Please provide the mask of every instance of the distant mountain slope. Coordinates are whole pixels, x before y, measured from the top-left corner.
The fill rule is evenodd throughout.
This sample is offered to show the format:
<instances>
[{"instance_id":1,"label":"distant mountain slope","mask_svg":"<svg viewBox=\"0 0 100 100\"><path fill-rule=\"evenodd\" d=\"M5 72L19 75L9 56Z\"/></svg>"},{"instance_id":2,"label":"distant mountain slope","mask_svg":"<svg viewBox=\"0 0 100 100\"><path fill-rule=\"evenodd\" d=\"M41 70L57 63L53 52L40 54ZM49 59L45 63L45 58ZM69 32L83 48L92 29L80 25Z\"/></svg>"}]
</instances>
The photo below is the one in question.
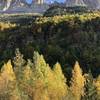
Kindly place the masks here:
<instances>
[{"instance_id":1,"label":"distant mountain slope","mask_svg":"<svg viewBox=\"0 0 100 100\"><path fill-rule=\"evenodd\" d=\"M83 0L66 0L66 6L70 6L69 7L80 5L78 6L85 6L85 4Z\"/></svg>"},{"instance_id":2,"label":"distant mountain slope","mask_svg":"<svg viewBox=\"0 0 100 100\"><path fill-rule=\"evenodd\" d=\"M76 5L81 6L86 6L92 9L95 9L100 8L100 0L66 0L66 6L70 6L68 7L73 6L78 6Z\"/></svg>"},{"instance_id":3,"label":"distant mountain slope","mask_svg":"<svg viewBox=\"0 0 100 100\"><path fill-rule=\"evenodd\" d=\"M24 0L0 0L0 5L2 6L2 10L5 11L9 9L10 8L15 7L18 6L16 7L20 6L18 7L22 6L27 5L27 2Z\"/></svg>"},{"instance_id":4,"label":"distant mountain slope","mask_svg":"<svg viewBox=\"0 0 100 100\"><path fill-rule=\"evenodd\" d=\"M99 5L99 0L84 0L84 3L90 8L98 8L98 7L100 4Z\"/></svg>"},{"instance_id":5,"label":"distant mountain slope","mask_svg":"<svg viewBox=\"0 0 100 100\"><path fill-rule=\"evenodd\" d=\"M33 7L30 6L29 8L29 4L25 1L27 0L0 0L0 12L4 11L8 11L10 10L8 9L13 10L15 9L15 12L17 8L18 11L20 11L22 7L23 10L21 11L23 11L25 7L25 11L28 10L28 11L31 10L29 11L36 9L38 9L38 11L42 9L40 8L44 8L42 7L44 6L44 5L40 7L40 6L35 5L37 6L35 6L32 2ZM100 0L66 0L64 4L66 4L67 7L82 6L86 6L91 9L100 9ZM43 7L45 8L48 8L50 6L48 5L45 6L49 6L47 7Z\"/></svg>"},{"instance_id":6,"label":"distant mountain slope","mask_svg":"<svg viewBox=\"0 0 100 100\"><path fill-rule=\"evenodd\" d=\"M5 7L4 5L3 11L6 11L10 6L12 2L12 0L6 0L5 3Z\"/></svg>"}]
</instances>

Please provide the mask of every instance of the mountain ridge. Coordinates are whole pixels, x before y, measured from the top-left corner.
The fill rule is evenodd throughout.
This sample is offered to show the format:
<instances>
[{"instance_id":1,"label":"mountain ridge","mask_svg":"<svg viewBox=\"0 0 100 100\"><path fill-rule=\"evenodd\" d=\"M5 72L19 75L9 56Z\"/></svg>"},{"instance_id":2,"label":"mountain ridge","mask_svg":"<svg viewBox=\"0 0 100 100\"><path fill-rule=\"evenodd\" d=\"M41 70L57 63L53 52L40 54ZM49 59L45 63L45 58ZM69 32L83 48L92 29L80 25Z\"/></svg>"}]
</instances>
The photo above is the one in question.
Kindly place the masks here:
<instances>
[{"instance_id":1,"label":"mountain ridge","mask_svg":"<svg viewBox=\"0 0 100 100\"><path fill-rule=\"evenodd\" d=\"M33 2L35 1L33 1L30 5L30 7L29 4L25 1L27 0L0 0L0 7L2 13L2 11L5 12L10 10L8 9L12 10L10 9L17 9L15 8L19 9L20 12L21 9L25 10L23 9L27 10L26 9L29 11L30 10L31 12L32 7L31 9L32 6L31 5L34 5L34 10L36 6L37 9L40 9L40 7L35 5L38 5L34 3L38 1ZM67 7L72 6L86 6L91 9L100 9L100 1L98 0L66 0L65 2ZM42 6L44 6L43 3ZM44 7L47 8L48 8L48 7ZM49 4L47 5L49 6Z\"/></svg>"}]
</instances>

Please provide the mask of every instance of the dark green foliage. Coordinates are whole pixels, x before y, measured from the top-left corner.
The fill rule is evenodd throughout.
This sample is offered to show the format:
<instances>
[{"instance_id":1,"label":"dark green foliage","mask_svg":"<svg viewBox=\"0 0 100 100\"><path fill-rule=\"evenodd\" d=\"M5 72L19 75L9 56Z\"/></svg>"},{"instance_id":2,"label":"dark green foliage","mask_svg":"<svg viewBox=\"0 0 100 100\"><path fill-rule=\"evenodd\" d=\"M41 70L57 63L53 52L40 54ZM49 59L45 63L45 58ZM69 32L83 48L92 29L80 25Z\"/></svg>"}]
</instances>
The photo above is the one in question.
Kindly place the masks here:
<instances>
[{"instance_id":1,"label":"dark green foliage","mask_svg":"<svg viewBox=\"0 0 100 100\"><path fill-rule=\"evenodd\" d=\"M79 14L89 12L88 8L85 6L77 6L69 7L57 6L53 6L49 8L44 14L44 16L49 17L60 15L64 15L74 13L81 13Z\"/></svg>"},{"instance_id":2,"label":"dark green foliage","mask_svg":"<svg viewBox=\"0 0 100 100\"><path fill-rule=\"evenodd\" d=\"M25 59L24 61L23 56L20 52L18 48L17 48L15 52L16 58L15 56L13 61L15 66L18 67L22 67L25 63Z\"/></svg>"},{"instance_id":3,"label":"dark green foliage","mask_svg":"<svg viewBox=\"0 0 100 100\"><path fill-rule=\"evenodd\" d=\"M57 16L50 18L41 18L37 20L33 26L33 32L34 36L41 36L40 40L44 39L45 48L42 48L42 51L44 55L48 62L52 65L56 62L58 61L63 65L65 66L66 65L70 67L76 60L79 60L81 62L81 66L86 73L90 66L91 66L92 71L94 76L98 76L96 75L99 74L100 70L99 68L100 64L99 62L100 58L100 47L99 49L100 41L100 33L99 35L100 30L99 26L100 22L100 18L99 17L91 18L95 16L96 15L91 15L91 12L89 15L88 14L78 15L67 15L67 17L65 16ZM41 32L39 34L36 30L40 28L41 28ZM40 43L38 39L37 38L37 43ZM64 72L66 70L68 70L64 68ZM87 15L89 16L87 17L86 17ZM98 70L95 69L98 68ZM44 38L41 37L46 37ZM45 29L47 30L44 30ZM41 43L42 45L42 42Z\"/></svg>"},{"instance_id":4,"label":"dark green foliage","mask_svg":"<svg viewBox=\"0 0 100 100\"><path fill-rule=\"evenodd\" d=\"M77 6L69 7L66 8L68 13L81 13L79 14L89 12L89 9L85 6L81 6L75 5Z\"/></svg>"},{"instance_id":5,"label":"dark green foliage","mask_svg":"<svg viewBox=\"0 0 100 100\"><path fill-rule=\"evenodd\" d=\"M44 16L49 17L59 15L65 15L67 12L66 7L54 6L50 8L44 13Z\"/></svg>"},{"instance_id":6,"label":"dark green foliage","mask_svg":"<svg viewBox=\"0 0 100 100\"><path fill-rule=\"evenodd\" d=\"M81 99L84 100L98 100L97 96L97 92L96 87L94 84L93 76L92 75L91 71L89 71L89 73L85 76L86 80L86 83L84 88L85 92L85 94L83 98Z\"/></svg>"},{"instance_id":7,"label":"dark green foliage","mask_svg":"<svg viewBox=\"0 0 100 100\"><path fill-rule=\"evenodd\" d=\"M14 74L15 78L17 81L17 86L13 85L15 86L16 90L14 94L16 95L16 92L21 95L21 100L55 100L61 100L61 98L65 100L75 100L75 97L73 95L71 90L65 91L66 83L65 85L66 80L64 77L65 74L68 80L67 83L69 83L71 77L72 67L75 61L79 61L80 63L80 67L82 67L84 73L88 71L88 69L91 69L94 76L97 76L100 72L100 12L91 13L87 13L81 14L83 13L71 14L67 13L67 15L65 15L67 10L65 12L64 8L59 8L58 6L58 9L54 8L50 10L53 17L38 17L34 22L34 19L31 15L31 18L23 18L23 17L16 19L18 17L9 17L8 19L14 23L18 23L17 27L6 30L0 31L0 65L1 65L10 58L13 59ZM86 81L84 89L85 92L82 98L82 100L99 100L97 96L96 89L94 82L95 82L91 73L90 71L86 77ZM12 91L7 91L8 88L7 88L3 88L3 85L7 86L5 80L7 80L10 78L9 75L10 72L9 68L12 70L11 63L9 63L9 66L7 64L6 72L2 74L2 70L0 74L1 75L0 80L0 86L1 86L0 90L4 89L3 96L7 96L8 95L4 95L5 89L6 89L7 93L11 93L13 96ZM30 59L32 60L25 61L23 55L20 53L19 49L24 53L25 59L31 58ZM73 8L76 12L80 12L83 8L77 9L79 8ZM58 63L55 68L51 69L52 67L56 62L60 62L61 66ZM20 48L15 51L15 55L14 60L13 58L14 54L14 51L16 47ZM37 50L44 55L44 57L37 52L33 51ZM74 11L69 6L68 11ZM56 14L57 15L62 15L64 16L54 16ZM49 66L47 63L50 63L50 68ZM64 71L61 71L61 67L62 69ZM34 56L33 58L33 53L34 52ZM64 75L61 73L64 72ZM15 82L14 80L14 84L16 83L16 81ZM6 18L2 18L3 20ZM45 57L46 61L44 59ZM70 84L67 85L70 86ZM75 74L78 75L80 74ZM4 84L3 82L4 79ZM11 99L14 100L16 99Z\"/></svg>"},{"instance_id":8,"label":"dark green foliage","mask_svg":"<svg viewBox=\"0 0 100 100\"><path fill-rule=\"evenodd\" d=\"M100 13L98 12L94 12L94 13L74 14L68 14L63 16L47 17L33 17L33 21L31 15L30 17L24 16L21 17L19 15L18 18L15 16L6 17L6 19L10 21L18 24L16 28L9 30L0 31L0 61L2 62L6 61L14 56L14 52L15 48L20 48L21 52L23 53L25 58L31 58L32 60L32 55L34 51L34 50L38 51L43 54L46 60L50 65L54 65L57 61L61 63L63 70L64 73L68 72L68 76L70 75L71 71L71 67L74 63L76 60L80 61L80 64L83 69L84 73L85 71L86 73L89 68L92 69L93 75L96 76L100 73L100 67L99 69L100 63L100 46L99 48L100 42ZM3 19L4 21L4 18L0 18ZM4 35L3 37L1 36Z\"/></svg>"}]
</instances>

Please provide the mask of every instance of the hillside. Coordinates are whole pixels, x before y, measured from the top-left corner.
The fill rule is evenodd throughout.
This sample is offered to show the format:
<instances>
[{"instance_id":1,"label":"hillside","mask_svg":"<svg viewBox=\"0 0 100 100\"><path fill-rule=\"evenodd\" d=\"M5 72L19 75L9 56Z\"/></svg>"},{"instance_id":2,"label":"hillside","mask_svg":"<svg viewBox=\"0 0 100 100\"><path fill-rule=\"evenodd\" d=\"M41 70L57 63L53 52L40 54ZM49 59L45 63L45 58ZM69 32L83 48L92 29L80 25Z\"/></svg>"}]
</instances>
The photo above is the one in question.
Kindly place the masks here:
<instances>
[{"instance_id":1,"label":"hillside","mask_svg":"<svg viewBox=\"0 0 100 100\"><path fill-rule=\"evenodd\" d=\"M81 6L77 5L79 6L67 7L57 6L53 6L45 12L44 16L40 14L30 13L25 13L3 14L5 13L0 14L0 100L100 100L100 11L96 10L90 10L85 6Z\"/></svg>"},{"instance_id":2,"label":"hillside","mask_svg":"<svg viewBox=\"0 0 100 100\"><path fill-rule=\"evenodd\" d=\"M99 59L99 49L100 41L99 37L100 27L99 28L100 20L100 13L98 12L94 12L96 13L88 13L79 15L77 14L70 14L62 16L47 17L41 18L43 17L34 17L33 19L33 15L23 16L9 16L7 20L6 17L3 16L1 19L5 25L4 21L2 20L6 19L5 23L6 21L6 24L8 19L10 23L15 24L16 24L16 27L8 28L10 29L1 30L0 33L0 43L1 41L0 48L0 60L3 61L13 57L15 49L17 48L21 48L20 49L27 59L28 58L32 58L32 54L34 50L36 50L43 54L46 59L47 62L51 65L55 64L58 61L62 64L63 68L63 72L64 70L65 74L68 69L65 68L65 66L70 66L67 68L70 68L76 60L80 61L81 66L82 66L84 71L86 71L90 68L91 68L95 77L100 71L100 69L98 67L100 66ZM98 68L98 70L95 69ZM95 59L95 63L94 61Z\"/></svg>"}]
</instances>

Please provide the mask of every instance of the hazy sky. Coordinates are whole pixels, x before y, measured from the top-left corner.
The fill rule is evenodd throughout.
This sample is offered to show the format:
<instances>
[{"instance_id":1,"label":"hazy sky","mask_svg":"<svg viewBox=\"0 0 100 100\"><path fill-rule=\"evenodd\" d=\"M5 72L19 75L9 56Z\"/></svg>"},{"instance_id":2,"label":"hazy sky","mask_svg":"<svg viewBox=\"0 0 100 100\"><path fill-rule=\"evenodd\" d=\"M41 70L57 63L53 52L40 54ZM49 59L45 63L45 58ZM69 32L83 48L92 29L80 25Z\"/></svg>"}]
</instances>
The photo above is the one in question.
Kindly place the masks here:
<instances>
[{"instance_id":1,"label":"hazy sky","mask_svg":"<svg viewBox=\"0 0 100 100\"><path fill-rule=\"evenodd\" d=\"M56 1L59 2L63 2L65 0L45 0L48 2ZM27 0L27 2L31 3L32 0Z\"/></svg>"}]
</instances>

